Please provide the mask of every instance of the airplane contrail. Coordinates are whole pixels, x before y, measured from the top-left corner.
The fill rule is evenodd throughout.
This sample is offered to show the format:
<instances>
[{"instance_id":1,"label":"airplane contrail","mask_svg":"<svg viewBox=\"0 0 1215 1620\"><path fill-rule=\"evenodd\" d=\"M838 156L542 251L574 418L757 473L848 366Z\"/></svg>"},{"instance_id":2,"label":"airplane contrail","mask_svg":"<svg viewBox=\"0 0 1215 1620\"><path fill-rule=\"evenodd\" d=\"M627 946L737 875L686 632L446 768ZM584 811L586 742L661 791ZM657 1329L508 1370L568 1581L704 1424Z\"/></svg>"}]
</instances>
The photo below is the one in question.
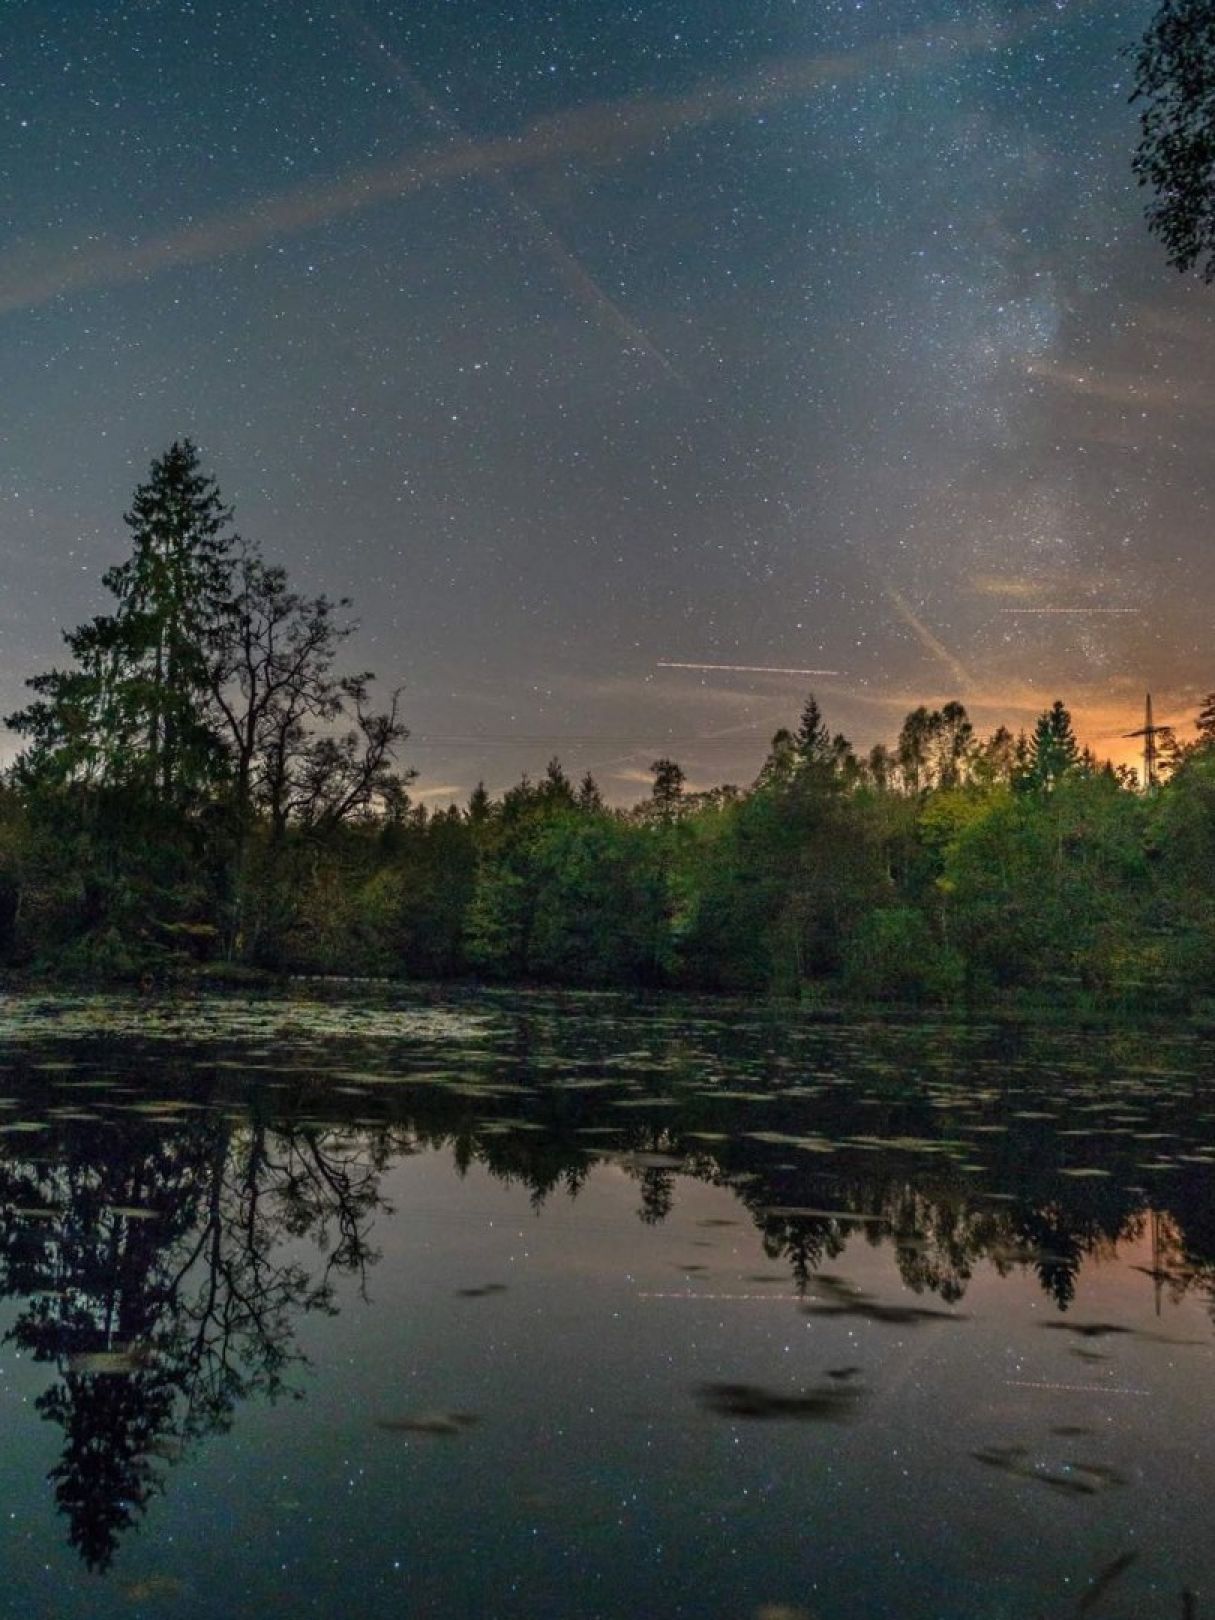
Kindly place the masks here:
<instances>
[{"instance_id":1,"label":"airplane contrail","mask_svg":"<svg viewBox=\"0 0 1215 1620\"><path fill-rule=\"evenodd\" d=\"M910 627L922 646L949 669L954 678L965 689L975 685L967 669L922 622L900 593L887 583L883 587L902 619Z\"/></svg>"},{"instance_id":2,"label":"airplane contrail","mask_svg":"<svg viewBox=\"0 0 1215 1620\"><path fill-rule=\"evenodd\" d=\"M638 323L601 286L533 204L520 193L502 169L491 169L481 177L492 187L535 245L552 263L576 298L591 308L622 339L626 347L646 355L689 392L692 384ZM378 68L390 70L414 107L456 149L470 146L469 137L452 114L441 106L413 68L395 54L352 3L342 9L371 62Z\"/></svg>"},{"instance_id":3,"label":"airplane contrail","mask_svg":"<svg viewBox=\"0 0 1215 1620\"><path fill-rule=\"evenodd\" d=\"M493 173L504 174L582 157L599 163L647 153L677 133L744 119L776 107L833 91L840 83L878 72L904 75L938 71L958 57L1014 42L1057 19L1057 7L1042 4L1010 22L965 24L951 32L927 30L888 39L850 55L783 58L764 62L736 76L710 79L687 91L666 96L634 96L568 108L506 134L453 142L444 152L423 149L319 183L261 198L251 205L188 220L173 230L137 239L93 236L51 262L33 267L15 255L0 256L0 313L40 306L63 294L137 282L161 271L212 262L427 189Z\"/></svg>"},{"instance_id":4,"label":"airplane contrail","mask_svg":"<svg viewBox=\"0 0 1215 1620\"><path fill-rule=\"evenodd\" d=\"M842 673L836 670L765 666L752 666L739 664L658 660L654 666L658 668L703 671L719 671L804 676L837 676Z\"/></svg>"}]
</instances>

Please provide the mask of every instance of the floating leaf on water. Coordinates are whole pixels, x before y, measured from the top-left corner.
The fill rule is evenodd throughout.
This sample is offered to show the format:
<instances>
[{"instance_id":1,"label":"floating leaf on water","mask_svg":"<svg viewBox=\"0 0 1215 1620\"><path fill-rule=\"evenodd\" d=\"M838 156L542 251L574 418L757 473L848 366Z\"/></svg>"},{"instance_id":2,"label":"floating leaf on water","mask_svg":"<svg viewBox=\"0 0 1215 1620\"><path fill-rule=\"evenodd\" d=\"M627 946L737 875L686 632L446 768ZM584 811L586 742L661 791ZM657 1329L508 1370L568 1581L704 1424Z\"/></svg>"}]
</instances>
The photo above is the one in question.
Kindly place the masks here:
<instances>
[{"instance_id":1,"label":"floating leaf on water","mask_svg":"<svg viewBox=\"0 0 1215 1620\"><path fill-rule=\"evenodd\" d=\"M106 1376L133 1374L149 1364L150 1354L146 1347L134 1346L121 1350L117 1349L79 1353L68 1357L67 1366L69 1373Z\"/></svg>"},{"instance_id":2,"label":"floating leaf on water","mask_svg":"<svg viewBox=\"0 0 1215 1620\"><path fill-rule=\"evenodd\" d=\"M1131 1334L1134 1330L1124 1325L1101 1322L1076 1322L1048 1321L1040 1324L1043 1329L1070 1333L1086 1339L1096 1339L1113 1335Z\"/></svg>"},{"instance_id":3,"label":"floating leaf on water","mask_svg":"<svg viewBox=\"0 0 1215 1620\"><path fill-rule=\"evenodd\" d=\"M862 1395L860 1391L833 1385L790 1394L767 1390L759 1386L739 1383L711 1383L700 1386L697 1395L701 1407L718 1415L749 1420L769 1421L774 1420L845 1422L853 1418Z\"/></svg>"},{"instance_id":4,"label":"floating leaf on water","mask_svg":"<svg viewBox=\"0 0 1215 1620\"><path fill-rule=\"evenodd\" d=\"M121 1595L130 1601L139 1603L177 1597L185 1591L184 1583L173 1577L162 1575L155 1575L129 1582L120 1587Z\"/></svg>"},{"instance_id":5,"label":"floating leaf on water","mask_svg":"<svg viewBox=\"0 0 1215 1620\"><path fill-rule=\"evenodd\" d=\"M449 1437L461 1434L480 1421L476 1415L464 1412L434 1412L376 1420L376 1427L386 1431Z\"/></svg>"},{"instance_id":6,"label":"floating leaf on water","mask_svg":"<svg viewBox=\"0 0 1215 1620\"><path fill-rule=\"evenodd\" d=\"M1091 1584L1079 1600L1076 1611L1078 1615L1088 1614L1098 1604L1108 1590L1134 1563L1138 1556L1136 1551L1128 1550L1114 1559L1095 1576Z\"/></svg>"},{"instance_id":7,"label":"floating leaf on water","mask_svg":"<svg viewBox=\"0 0 1215 1620\"><path fill-rule=\"evenodd\" d=\"M975 1460L1019 1478L1043 1485L1061 1494L1091 1496L1110 1486L1125 1484L1125 1478L1118 1470L1103 1464L1067 1461L1060 1465L1061 1471L1056 1472L1035 1463L1024 1446L990 1447L971 1453Z\"/></svg>"},{"instance_id":8,"label":"floating leaf on water","mask_svg":"<svg viewBox=\"0 0 1215 1620\"><path fill-rule=\"evenodd\" d=\"M643 1170L652 1169L681 1169L686 1161L681 1157L661 1152L637 1151L605 1155L613 1162L617 1163L623 1167Z\"/></svg>"},{"instance_id":9,"label":"floating leaf on water","mask_svg":"<svg viewBox=\"0 0 1215 1620\"><path fill-rule=\"evenodd\" d=\"M878 1324L909 1326L932 1320L960 1323L970 1319L963 1314L929 1307L905 1304L889 1304L878 1301L841 1278L820 1272L810 1279L810 1289L820 1297L801 1307L809 1314L827 1316L852 1316Z\"/></svg>"}]
</instances>

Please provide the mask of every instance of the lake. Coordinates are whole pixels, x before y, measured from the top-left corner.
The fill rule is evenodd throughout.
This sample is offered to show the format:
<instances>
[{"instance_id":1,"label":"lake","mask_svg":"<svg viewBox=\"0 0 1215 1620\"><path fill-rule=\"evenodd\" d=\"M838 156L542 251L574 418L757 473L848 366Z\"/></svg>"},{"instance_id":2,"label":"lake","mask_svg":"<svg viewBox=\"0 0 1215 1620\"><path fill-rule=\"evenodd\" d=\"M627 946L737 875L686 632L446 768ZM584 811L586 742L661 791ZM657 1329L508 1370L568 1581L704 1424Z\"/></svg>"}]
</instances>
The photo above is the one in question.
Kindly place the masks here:
<instances>
[{"instance_id":1,"label":"lake","mask_svg":"<svg viewBox=\"0 0 1215 1620\"><path fill-rule=\"evenodd\" d=\"M5 997L0 1010L0 1614L17 1617L276 1616L708 1617L712 1620L955 1620L1215 1616L1215 1556L1208 1493L1214 1481L1215 1039L1188 1030L1087 1030L821 1017L726 1002L326 989L277 998Z\"/></svg>"}]
</instances>

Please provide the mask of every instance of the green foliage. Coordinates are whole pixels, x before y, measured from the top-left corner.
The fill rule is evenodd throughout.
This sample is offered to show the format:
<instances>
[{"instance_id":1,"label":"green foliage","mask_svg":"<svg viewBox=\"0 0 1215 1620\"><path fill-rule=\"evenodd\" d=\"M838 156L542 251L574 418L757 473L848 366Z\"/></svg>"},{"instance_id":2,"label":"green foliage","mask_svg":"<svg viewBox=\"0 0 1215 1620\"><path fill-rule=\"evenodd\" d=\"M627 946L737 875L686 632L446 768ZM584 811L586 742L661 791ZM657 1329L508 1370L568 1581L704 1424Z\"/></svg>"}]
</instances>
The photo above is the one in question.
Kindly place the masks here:
<instances>
[{"instance_id":1,"label":"green foliage","mask_svg":"<svg viewBox=\"0 0 1215 1620\"><path fill-rule=\"evenodd\" d=\"M984 814L968 821L946 848L941 886L946 896L951 941L961 950L976 985L1014 985L1092 981L1108 985L1114 964L1131 961L1150 908L1153 884L1144 848L1144 804L1107 772L1058 778L1054 791L1043 795L1001 792L992 796Z\"/></svg>"},{"instance_id":2,"label":"green foliage","mask_svg":"<svg viewBox=\"0 0 1215 1620\"><path fill-rule=\"evenodd\" d=\"M864 1000L909 1002L948 1000L960 995L965 983L965 965L957 952L941 944L934 936L929 920L919 909L905 906L874 909L862 918L845 949L842 983L847 992Z\"/></svg>"},{"instance_id":3,"label":"green foliage","mask_svg":"<svg viewBox=\"0 0 1215 1620\"><path fill-rule=\"evenodd\" d=\"M1080 750L1075 738L1070 715L1061 700L1056 700L1050 709L1039 716L1030 744L1027 767L1019 779L1022 786L1048 793L1065 777L1076 770L1080 763Z\"/></svg>"},{"instance_id":4,"label":"green foliage","mask_svg":"<svg viewBox=\"0 0 1215 1620\"><path fill-rule=\"evenodd\" d=\"M14 719L26 746L0 792L0 964L88 978L316 974L486 978L583 986L652 987L931 1003L988 997L1182 1000L1210 992L1215 967L1215 697L1205 701L1196 745L1176 749L1170 777L1150 795L1080 751L1063 702L1042 714L1029 740L1002 729L980 740L961 702L913 709L893 746L876 745L862 761L809 697L795 729L780 729L753 786L694 792L676 760L655 760L652 793L631 810L609 808L589 773L575 785L558 760L495 797L479 784L466 806L432 813L409 802L395 695L383 713L371 707L367 674L340 674L338 656L351 630L339 602L302 596L250 546L228 538L228 514L187 443L161 457L131 507L132 557L106 576L116 610L68 635L72 667L34 678L35 701Z\"/></svg>"},{"instance_id":5,"label":"green foliage","mask_svg":"<svg viewBox=\"0 0 1215 1620\"><path fill-rule=\"evenodd\" d=\"M1206 282L1215 279L1215 14L1209 0L1161 0L1140 45L1133 99L1142 104L1139 143L1133 165L1137 177L1153 193L1147 212L1149 227L1164 245L1169 263L1183 273L1199 265Z\"/></svg>"},{"instance_id":6,"label":"green foliage","mask_svg":"<svg viewBox=\"0 0 1215 1620\"><path fill-rule=\"evenodd\" d=\"M122 788L128 794L154 795L162 802L189 803L224 770L224 756L211 722L208 657L229 605L230 518L211 479L201 472L197 450L186 440L175 444L152 465L148 481L137 489L125 521L133 536L132 556L103 575L103 583L115 600L114 612L67 633L65 639L75 661L72 669L35 676L29 683L37 700L7 722L31 741L17 768L26 781Z\"/></svg>"}]
</instances>

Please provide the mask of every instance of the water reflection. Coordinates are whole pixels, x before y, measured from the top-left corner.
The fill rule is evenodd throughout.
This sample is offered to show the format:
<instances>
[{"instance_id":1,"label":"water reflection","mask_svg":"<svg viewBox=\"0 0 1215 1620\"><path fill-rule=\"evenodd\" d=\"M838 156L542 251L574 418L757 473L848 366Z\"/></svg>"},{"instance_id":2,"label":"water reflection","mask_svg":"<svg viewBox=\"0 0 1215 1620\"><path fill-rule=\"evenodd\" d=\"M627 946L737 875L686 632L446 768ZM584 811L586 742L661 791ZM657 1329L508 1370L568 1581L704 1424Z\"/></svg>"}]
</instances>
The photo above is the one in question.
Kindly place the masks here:
<instances>
[{"instance_id":1,"label":"water reflection","mask_svg":"<svg viewBox=\"0 0 1215 1620\"><path fill-rule=\"evenodd\" d=\"M393 1148L390 1132L370 1140L337 1138L322 1130L200 1112L182 1118L62 1127L35 1157L0 1157L0 1292L22 1302L5 1340L55 1368L55 1379L36 1402L38 1413L63 1431L62 1454L51 1475L58 1507L68 1520L70 1541L90 1568L108 1567L120 1537L145 1511L171 1467L200 1436L227 1428L239 1403L256 1395L272 1400L297 1392L293 1326L300 1313L332 1310L335 1274L362 1271L377 1258L370 1241L380 1171ZM312 1238L320 1259L302 1259L294 1239Z\"/></svg>"},{"instance_id":2,"label":"water reflection","mask_svg":"<svg viewBox=\"0 0 1215 1620\"><path fill-rule=\"evenodd\" d=\"M243 1401L302 1396L308 1387L295 1335L304 1316L335 1311L338 1278L362 1279L376 1262L386 1168L426 1148L527 1191L532 1207L579 1195L596 1172L632 1180L639 1222L658 1225L671 1213L683 1177L728 1189L776 1270L752 1276L755 1287L791 1287L807 1313L899 1329L967 1320L961 1305L977 1266L1033 1275L1057 1313L1046 1321L1081 1359L1100 1359L1124 1324L1078 1320L1069 1313L1082 1267L1129 1244L1149 1245L1144 1284L1172 1301L1196 1290L1207 1300L1215 1277L1215 1131L1200 1077L1210 1049L1198 1042L1095 1038L994 1029L854 1027L628 1009L605 998L600 1004L491 1001L489 1025L473 1034L342 1041L329 1007L322 1036L299 1011L228 1044L192 1044L190 1009L156 1041L25 1039L9 1073L0 1134L0 1294L17 1305L6 1339L54 1370L36 1411L63 1434L51 1482L72 1546L99 1571L199 1439L228 1429ZM844 1422L866 1399L854 1366L825 1369L823 1386L792 1394L741 1383L703 1384L696 1399L725 1418ZM1119 1482L1085 1461L1060 1474L1036 1473L1024 1449L990 1447L971 1454L989 1467L1085 1496ZM909 1294L879 1299L848 1278L848 1254L856 1245L888 1248ZM380 1426L412 1434L460 1435L472 1413L386 1416ZM506 1287L491 1276L451 1292L479 1313ZM688 1263L681 1288L703 1288L702 1266Z\"/></svg>"}]
</instances>

